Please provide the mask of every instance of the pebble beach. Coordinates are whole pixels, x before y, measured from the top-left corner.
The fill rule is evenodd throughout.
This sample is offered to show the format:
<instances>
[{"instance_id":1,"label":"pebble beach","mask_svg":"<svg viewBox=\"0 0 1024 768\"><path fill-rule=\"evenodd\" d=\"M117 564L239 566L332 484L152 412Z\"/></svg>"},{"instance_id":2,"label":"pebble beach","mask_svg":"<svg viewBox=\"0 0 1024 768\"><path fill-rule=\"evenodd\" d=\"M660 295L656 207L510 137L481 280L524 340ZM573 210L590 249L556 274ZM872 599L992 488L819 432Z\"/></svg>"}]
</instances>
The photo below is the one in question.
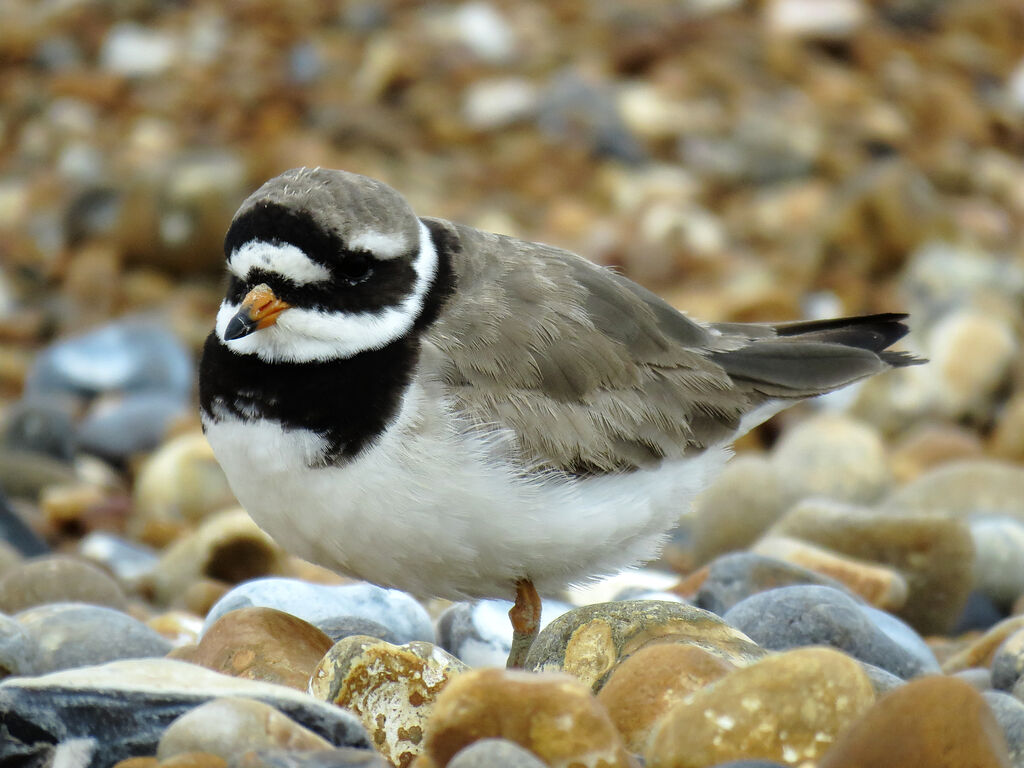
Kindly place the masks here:
<instances>
[{"instance_id":1,"label":"pebble beach","mask_svg":"<svg viewBox=\"0 0 1024 768\"><path fill-rule=\"evenodd\" d=\"M910 768L1024 768L1024 8L1018 0L644 0L610 3L470 0L466 2L10 0L0 3L0 768ZM402 192L418 213L566 248L626 274L698 320L752 322L908 311L911 331L898 348L927 359L785 411L739 440L727 468L690 508L682 508L659 561L609 579L543 595L542 631L521 672L504 669L511 642L507 601L447 602L345 578L286 553L238 505L199 425L195 368L224 291L222 238L239 203L268 177L301 165L341 168L380 179Z\"/></svg>"}]
</instances>

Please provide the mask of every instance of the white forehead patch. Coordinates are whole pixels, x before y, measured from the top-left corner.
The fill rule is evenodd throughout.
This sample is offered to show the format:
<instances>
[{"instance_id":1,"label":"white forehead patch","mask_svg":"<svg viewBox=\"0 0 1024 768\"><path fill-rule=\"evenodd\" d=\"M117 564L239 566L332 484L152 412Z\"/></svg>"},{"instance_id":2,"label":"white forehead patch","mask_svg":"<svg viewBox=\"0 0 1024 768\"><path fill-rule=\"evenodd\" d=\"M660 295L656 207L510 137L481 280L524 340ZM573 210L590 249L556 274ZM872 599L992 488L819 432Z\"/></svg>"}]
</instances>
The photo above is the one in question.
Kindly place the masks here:
<instances>
[{"instance_id":1,"label":"white forehead patch","mask_svg":"<svg viewBox=\"0 0 1024 768\"><path fill-rule=\"evenodd\" d=\"M277 245L258 240L251 240L236 248L229 257L228 264L230 271L242 280L246 279L250 270L258 268L275 273L299 285L329 281L333 275L326 267L313 261L300 249L292 244L284 243Z\"/></svg>"},{"instance_id":2,"label":"white forehead patch","mask_svg":"<svg viewBox=\"0 0 1024 768\"><path fill-rule=\"evenodd\" d=\"M393 233L385 233L374 231L365 231L350 238L347 245L351 250L368 252L377 258L386 260L403 255L408 251L408 244L404 235Z\"/></svg>"},{"instance_id":3,"label":"white forehead patch","mask_svg":"<svg viewBox=\"0 0 1024 768\"><path fill-rule=\"evenodd\" d=\"M425 297L437 271L438 256L428 229L421 222L419 250L413 264L417 279L411 291L399 304L373 311L353 312L332 312L296 307L283 311L275 324L239 339L225 342L224 337L228 323L240 307L226 300L221 305L216 322L216 335L230 349L240 354L253 354L269 362L302 362L348 358L365 351L382 348L409 332L422 311Z\"/></svg>"}]
</instances>

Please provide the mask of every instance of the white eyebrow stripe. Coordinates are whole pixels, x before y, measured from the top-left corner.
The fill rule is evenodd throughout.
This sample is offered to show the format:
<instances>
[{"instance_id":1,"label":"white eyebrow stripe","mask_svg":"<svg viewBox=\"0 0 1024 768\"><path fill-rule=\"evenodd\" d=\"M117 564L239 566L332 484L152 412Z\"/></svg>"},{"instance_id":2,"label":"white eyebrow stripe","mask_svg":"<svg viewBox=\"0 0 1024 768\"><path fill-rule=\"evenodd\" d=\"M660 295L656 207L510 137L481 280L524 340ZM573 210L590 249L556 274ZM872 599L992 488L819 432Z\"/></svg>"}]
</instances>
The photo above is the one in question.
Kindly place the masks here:
<instances>
[{"instance_id":1,"label":"white eyebrow stripe","mask_svg":"<svg viewBox=\"0 0 1024 768\"><path fill-rule=\"evenodd\" d=\"M408 243L405 235L394 233L384 233L376 231L366 231L352 236L347 245L350 249L358 251L365 251L379 259L391 259L405 254L408 250Z\"/></svg>"},{"instance_id":2,"label":"white eyebrow stripe","mask_svg":"<svg viewBox=\"0 0 1024 768\"><path fill-rule=\"evenodd\" d=\"M257 267L280 275L300 285L329 281L333 274L324 266L313 261L300 249L292 244L284 243L275 245L259 240L251 240L235 249L228 260L228 267L232 273L245 281L250 270Z\"/></svg>"}]
</instances>

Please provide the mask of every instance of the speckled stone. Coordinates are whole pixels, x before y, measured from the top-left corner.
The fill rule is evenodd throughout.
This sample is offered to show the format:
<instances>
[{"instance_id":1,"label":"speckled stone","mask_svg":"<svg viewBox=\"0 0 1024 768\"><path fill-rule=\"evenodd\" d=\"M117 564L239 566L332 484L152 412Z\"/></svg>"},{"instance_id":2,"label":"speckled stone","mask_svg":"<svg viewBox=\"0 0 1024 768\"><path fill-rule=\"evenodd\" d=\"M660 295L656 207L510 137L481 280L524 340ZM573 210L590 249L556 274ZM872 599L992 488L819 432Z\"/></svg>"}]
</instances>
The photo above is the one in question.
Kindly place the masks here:
<instances>
[{"instance_id":1,"label":"speckled stone","mask_svg":"<svg viewBox=\"0 0 1024 768\"><path fill-rule=\"evenodd\" d=\"M817 501L805 501L790 511L771 529L773 534L791 536L855 558L886 565L900 572L906 580L909 590L907 602L896 614L922 634L941 634L951 628L958 619L973 583L974 546L967 524L963 520L930 514L879 512L851 506Z\"/></svg>"},{"instance_id":2,"label":"speckled stone","mask_svg":"<svg viewBox=\"0 0 1024 768\"><path fill-rule=\"evenodd\" d=\"M605 683L611 670L623 659L649 644L667 642L693 645L738 666L744 666L760 658L765 653L747 637L714 614L685 604L659 601L624 601L585 606L566 613L553 621L541 632L527 656L526 668L535 671L562 671L570 673L597 692Z\"/></svg>"},{"instance_id":3,"label":"speckled stone","mask_svg":"<svg viewBox=\"0 0 1024 768\"><path fill-rule=\"evenodd\" d=\"M145 624L127 614L110 608L79 603L52 603L31 608L18 614L14 617L32 638L37 648L34 664L37 675L71 668L89 666L122 659L161 657L171 650L171 643Z\"/></svg>"},{"instance_id":4,"label":"speckled stone","mask_svg":"<svg viewBox=\"0 0 1024 768\"><path fill-rule=\"evenodd\" d=\"M120 609L126 605L125 592L108 574L98 567L81 559L58 555L51 555L27 561L7 572L0 580L0 611L14 613L34 606L62 602L80 602Z\"/></svg>"},{"instance_id":5,"label":"speckled stone","mask_svg":"<svg viewBox=\"0 0 1024 768\"><path fill-rule=\"evenodd\" d=\"M246 750L271 747L282 747L298 750L331 749L331 744L321 736L303 727L268 704L253 699L235 697L215 699L199 706L174 720L160 738L156 755L161 761L190 752L204 752L216 755L228 761Z\"/></svg>"},{"instance_id":6,"label":"speckled stone","mask_svg":"<svg viewBox=\"0 0 1024 768\"><path fill-rule=\"evenodd\" d=\"M668 712L657 724L644 754L648 768L702 768L730 760L754 758L792 762L817 760L841 733L866 712L874 702L873 687L856 661L838 651L820 648L807 648L769 656L754 665L736 671L700 691Z\"/></svg>"},{"instance_id":7,"label":"speckled stone","mask_svg":"<svg viewBox=\"0 0 1024 768\"><path fill-rule=\"evenodd\" d=\"M196 664L221 673L248 679L274 683L305 691L312 672L332 645L330 639L317 628L299 618L271 608L250 607L236 610L224 615L204 633L191 660Z\"/></svg>"},{"instance_id":8,"label":"speckled stone","mask_svg":"<svg viewBox=\"0 0 1024 768\"><path fill-rule=\"evenodd\" d=\"M754 553L788 561L834 579L842 584L852 593L881 609L895 611L903 607L908 599L908 586L905 578L895 569L844 556L790 537L780 536L765 536L751 549Z\"/></svg>"},{"instance_id":9,"label":"speckled stone","mask_svg":"<svg viewBox=\"0 0 1024 768\"><path fill-rule=\"evenodd\" d=\"M254 523L244 510L239 508L213 513L204 519L197 529L182 536L167 548L147 579L157 601L162 604L168 604L181 597L192 584L201 579L207 578L230 584L285 572L286 555L274 541Z\"/></svg>"},{"instance_id":10,"label":"speckled stone","mask_svg":"<svg viewBox=\"0 0 1024 768\"><path fill-rule=\"evenodd\" d=\"M819 768L905 768L912 765L933 768L1006 768L1010 766L1005 740L995 717L982 696L967 683L956 678L936 676L912 681L885 695L841 736L818 763Z\"/></svg>"},{"instance_id":11,"label":"speckled stone","mask_svg":"<svg viewBox=\"0 0 1024 768\"><path fill-rule=\"evenodd\" d=\"M426 725L438 696L452 678L467 669L466 665L437 646L419 641L398 646L366 636L350 636L333 645L310 676L309 691L315 697L348 709L359 716L379 751L396 766L407 768L422 751Z\"/></svg>"},{"instance_id":12,"label":"speckled stone","mask_svg":"<svg viewBox=\"0 0 1024 768\"><path fill-rule=\"evenodd\" d=\"M428 724L424 755L416 762L416 768L443 768L461 750L479 740L493 737L507 739L530 751L551 768L567 768L580 765L600 765L606 768L629 768L633 765L611 720L585 685L569 676L560 674L535 674L490 668L470 670L454 678L440 695Z\"/></svg>"},{"instance_id":13,"label":"speckled stone","mask_svg":"<svg viewBox=\"0 0 1024 768\"><path fill-rule=\"evenodd\" d=\"M865 612L867 608L846 594L831 588L812 585L796 585L762 592L739 603L726 613L725 620L745 633L764 648L780 650L803 646L826 645L839 649L862 661L873 664L904 678L924 673L939 671L938 663L919 637L910 641L880 626L878 616Z\"/></svg>"},{"instance_id":14,"label":"speckled stone","mask_svg":"<svg viewBox=\"0 0 1024 768\"><path fill-rule=\"evenodd\" d=\"M642 752L654 725L668 710L691 694L731 672L734 666L698 647L667 642L644 647L621 662L614 670L598 694L598 701L605 707L625 741L627 748L636 753Z\"/></svg>"}]
</instances>

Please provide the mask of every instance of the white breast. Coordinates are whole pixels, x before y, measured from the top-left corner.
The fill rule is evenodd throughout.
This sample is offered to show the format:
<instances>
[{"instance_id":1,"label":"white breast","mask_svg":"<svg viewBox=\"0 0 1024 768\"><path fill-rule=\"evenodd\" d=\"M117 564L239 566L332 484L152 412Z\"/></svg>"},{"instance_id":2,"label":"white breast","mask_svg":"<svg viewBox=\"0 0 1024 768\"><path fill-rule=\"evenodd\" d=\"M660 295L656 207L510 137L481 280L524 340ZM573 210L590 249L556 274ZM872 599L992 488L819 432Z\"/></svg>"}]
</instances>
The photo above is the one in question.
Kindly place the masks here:
<instances>
[{"instance_id":1,"label":"white breast","mask_svg":"<svg viewBox=\"0 0 1024 768\"><path fill-rule=\"evenodd\" d=\"M320 564L376 583L421 595L458 599L468 597L511 597L515 580L529 577L542 592L614 572L656 555L664 534L729 456L726 448L711 449L694 458L665 463L657 470L579 480L556 475L525 478L501 458L508 435L482 435L461 428L439 399L412 388L397 421L374 443L344 467L311 468L326 447L322 438L305 430L286 430L271 420L222 420L205 424L208 438L238 498L256 522L289 551Z\"/></svg>"}]
</instances>

